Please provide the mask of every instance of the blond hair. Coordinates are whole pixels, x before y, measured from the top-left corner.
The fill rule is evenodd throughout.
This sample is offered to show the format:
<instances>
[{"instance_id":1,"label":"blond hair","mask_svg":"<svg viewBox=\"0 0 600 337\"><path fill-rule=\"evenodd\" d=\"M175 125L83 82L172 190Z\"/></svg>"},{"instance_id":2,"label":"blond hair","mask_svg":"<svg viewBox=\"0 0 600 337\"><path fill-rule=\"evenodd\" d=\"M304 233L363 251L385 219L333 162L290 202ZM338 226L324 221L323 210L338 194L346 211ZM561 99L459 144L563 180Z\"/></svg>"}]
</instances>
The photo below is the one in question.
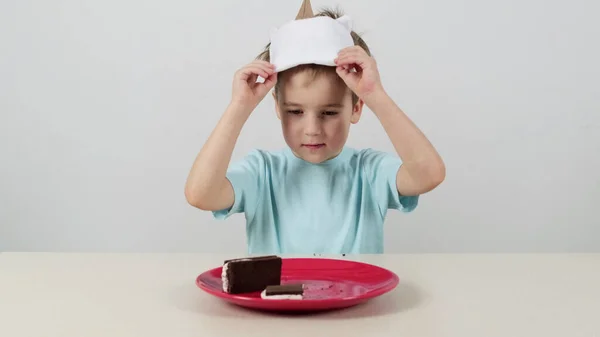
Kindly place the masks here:
<instances>
[{"instance_id":1,"label":"blond hair","mask_svg":"<svg viewBox=\"0 0 600 337\"><path fill-rule=\"evenodd\" d=\"M292 74L308 70L313 74L313 78L323 74L329 75L333 74L337 80L339 80L342 85L343 81L337 74L334 67L315 64L305 64L280 72L278 75L279 79L274 88L276 97L278 98L281 91L281 79ZM341 10L325 9L315 14L315 17L324 16L334 19L338 19L344 15ZM366 52L370 57L371 55L370 49L363 39L355 31L351 31L351 35L355 46L359 46L366 51ZM263 51L255 59L270 62L270 43L265 46ZM358 102L358 98L355 93L352 93L352 101L353 105Z\"/></svg>"}]
</instances>

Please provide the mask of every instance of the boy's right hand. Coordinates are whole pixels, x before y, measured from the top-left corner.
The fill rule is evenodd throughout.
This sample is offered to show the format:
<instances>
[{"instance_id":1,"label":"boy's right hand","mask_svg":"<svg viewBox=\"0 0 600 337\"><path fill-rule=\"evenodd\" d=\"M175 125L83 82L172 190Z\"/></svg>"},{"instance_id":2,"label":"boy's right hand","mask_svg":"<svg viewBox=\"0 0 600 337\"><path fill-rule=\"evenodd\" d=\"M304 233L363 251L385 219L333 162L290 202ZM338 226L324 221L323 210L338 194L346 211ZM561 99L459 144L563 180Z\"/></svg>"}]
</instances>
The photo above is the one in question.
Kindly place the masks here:
<instances>
[{"instance_id":1,"label":"boy's right hand","mask_svg":"<svg viewBox=\"0 0 600 337\"><path fill-rule=\"evenodd\" d=\"M256 60L240 69L235 73L232 90L232 103L253 110L262 100L266 95L274 86L277 80L277 74L275 71L275 66L265 61ZM265 79L263 83L256 83L258 76L260 76Z\"/></svg>"}]
</instances>

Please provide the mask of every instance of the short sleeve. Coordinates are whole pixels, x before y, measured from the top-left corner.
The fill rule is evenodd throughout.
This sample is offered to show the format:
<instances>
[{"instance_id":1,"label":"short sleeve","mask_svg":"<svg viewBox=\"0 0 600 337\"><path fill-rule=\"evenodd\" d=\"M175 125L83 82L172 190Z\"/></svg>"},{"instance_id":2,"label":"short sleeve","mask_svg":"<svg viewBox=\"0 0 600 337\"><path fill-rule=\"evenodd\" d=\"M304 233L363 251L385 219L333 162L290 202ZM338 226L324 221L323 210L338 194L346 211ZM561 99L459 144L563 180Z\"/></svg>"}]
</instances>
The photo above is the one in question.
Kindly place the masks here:
<instances>
[{"instance_id":1,"label":"short sleeve","mask_svg":"<svg viewBox=\"0 0 600 337\"><path fill-rule=\"evenodd\" d=\"M212 212L215 219L223 220L236 213L246 213L246 215L251 217L254 213L256 208L264 170L264 160L260 151L253 151L242 159L230 165L227 171L226 176L233 188L234 194L234 204L229 208Z\"/></svg>"},{"instance_id":2,"label":"short sleeve","mask_svg":"<svg viewBox=\"0 0 600 337\"><path fill-rule=\"evenodd\" d=\"M396 156L386 153L369 149L364 151L363 158L363 167L371 185L373 197L378 204L382 213L385 214L388 209L393 209L405 212L412 212L418 205L419 196L404 196L399 193L396 184L398 171L402 164L401 159Z\"/></svg>"}]
</instances>

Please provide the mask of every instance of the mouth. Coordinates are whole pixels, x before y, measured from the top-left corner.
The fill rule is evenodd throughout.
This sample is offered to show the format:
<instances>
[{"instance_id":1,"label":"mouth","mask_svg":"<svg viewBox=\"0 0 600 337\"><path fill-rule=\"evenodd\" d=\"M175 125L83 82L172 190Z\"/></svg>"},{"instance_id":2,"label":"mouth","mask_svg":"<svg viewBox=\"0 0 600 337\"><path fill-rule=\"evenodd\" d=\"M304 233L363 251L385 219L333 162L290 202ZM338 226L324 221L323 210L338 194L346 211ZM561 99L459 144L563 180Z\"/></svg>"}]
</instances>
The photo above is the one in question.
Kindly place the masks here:
<instances>
[{"instance_id":1,"label":"mouth","mask_svg":"<svg viewBox=\"0 0 600 337\"><path fill-rule=\"evenodd\" d=\"M323 143L315 143L311 144L302 144L302 147L309 148L307 149L314 150L319 149L325 146L325 144Z\"/></svg>"}]
</instances>

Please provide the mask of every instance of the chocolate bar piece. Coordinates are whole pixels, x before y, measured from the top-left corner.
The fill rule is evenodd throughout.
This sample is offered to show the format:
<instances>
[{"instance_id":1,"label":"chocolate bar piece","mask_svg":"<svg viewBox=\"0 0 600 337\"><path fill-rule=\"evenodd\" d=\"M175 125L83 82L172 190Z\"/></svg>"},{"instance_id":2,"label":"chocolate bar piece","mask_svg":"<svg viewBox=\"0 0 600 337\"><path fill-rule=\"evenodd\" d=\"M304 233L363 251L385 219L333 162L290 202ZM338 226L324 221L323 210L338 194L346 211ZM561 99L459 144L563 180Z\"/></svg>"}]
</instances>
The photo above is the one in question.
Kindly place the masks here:
<instances>
[{"instance_id":1,"label":"chocolate bar piece","mask_svg":"<svg viewBox=\"0 0 600 337\"><path fill-rule=\"evenodd\" d=\"M223 291L232 294L248 293L260 291L271 285L280 285L281 275L282 259L274 255L269 256L264 256L232 259L224 261L221 275L223 284Z\"/></svg>"},{"instance_id":2,"label":"chocolate bar piece","mask_svg":"<svg viewBox=\"0 0 600 337\"><path fill-rule=\"evenodd\" d=\"M285 285L281 285L267 286L265 290L261 294L262 299L302 299L304 294L304 288L303 284L287 284Z\"/></svg>"}]
</instances>

